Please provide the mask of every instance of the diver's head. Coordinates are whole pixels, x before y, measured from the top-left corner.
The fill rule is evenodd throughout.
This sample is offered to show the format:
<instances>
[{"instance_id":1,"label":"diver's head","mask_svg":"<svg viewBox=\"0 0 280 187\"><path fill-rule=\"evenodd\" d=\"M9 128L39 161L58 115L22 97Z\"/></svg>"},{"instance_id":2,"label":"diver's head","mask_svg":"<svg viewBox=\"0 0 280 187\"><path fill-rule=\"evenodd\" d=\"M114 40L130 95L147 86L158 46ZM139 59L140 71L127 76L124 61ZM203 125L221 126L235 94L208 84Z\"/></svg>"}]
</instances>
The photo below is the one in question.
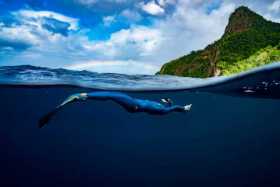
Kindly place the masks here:
<instances>
[{"instance_id":1,"label":"diver's head","mask_svg":"<svg viewBox=\"0 0 280 187\"><path fill-rule=\"evenodd\" d=\"M173 101L169 98L165 98L161 99L162 102L169 105L170 107L173 103Z\"/></svg>"}]
</instances>

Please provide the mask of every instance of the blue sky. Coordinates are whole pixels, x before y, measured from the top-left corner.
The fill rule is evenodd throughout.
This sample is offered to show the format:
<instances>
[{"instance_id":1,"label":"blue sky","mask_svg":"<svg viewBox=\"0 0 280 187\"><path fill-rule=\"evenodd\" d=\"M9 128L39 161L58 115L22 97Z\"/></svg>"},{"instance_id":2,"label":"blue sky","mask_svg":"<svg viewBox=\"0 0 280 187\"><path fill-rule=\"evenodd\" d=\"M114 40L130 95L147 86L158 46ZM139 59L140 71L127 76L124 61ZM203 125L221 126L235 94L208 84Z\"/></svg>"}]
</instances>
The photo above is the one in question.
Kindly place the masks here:
<instances>
[{"instance_id":1,"label":"blue sky","mask_svg":"<svg viewBox=\"0 0 280 187\"><path fill-rule=\"evenodd\" d=\"M268 19L280 23L280 0L268 0L264 1L258 0L140 0L0 0L0 65L19 65L26 64L56 68L60 67L77 70L88 70L98 72L109 72L131 74L152 74L158 71L161 65L170 60L186 54L193 50L199 49L216 40L222 35L228 20L229 15L240 5L244 5L261 14Z\"/></svg>"}]
</instances>

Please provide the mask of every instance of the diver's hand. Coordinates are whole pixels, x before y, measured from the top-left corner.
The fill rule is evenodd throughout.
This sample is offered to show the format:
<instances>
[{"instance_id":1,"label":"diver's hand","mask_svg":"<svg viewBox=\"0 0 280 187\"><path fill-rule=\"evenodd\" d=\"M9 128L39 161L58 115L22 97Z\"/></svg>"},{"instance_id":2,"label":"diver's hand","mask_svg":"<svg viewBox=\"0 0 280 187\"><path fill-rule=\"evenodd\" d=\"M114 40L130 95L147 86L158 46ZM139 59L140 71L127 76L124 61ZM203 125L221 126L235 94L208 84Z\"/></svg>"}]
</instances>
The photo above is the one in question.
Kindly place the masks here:
<instances>
[{"instance_id":1,"label":"diver's hand","mask_svg":"<svg viewBox=\"0 0 280 187\"><path fill-rule=\"evenodd\" d=\"M192 104L188 104L190 105L185 105L184 108L185 111L190 111L192 106Z\"/></svg>"}]
</instances>

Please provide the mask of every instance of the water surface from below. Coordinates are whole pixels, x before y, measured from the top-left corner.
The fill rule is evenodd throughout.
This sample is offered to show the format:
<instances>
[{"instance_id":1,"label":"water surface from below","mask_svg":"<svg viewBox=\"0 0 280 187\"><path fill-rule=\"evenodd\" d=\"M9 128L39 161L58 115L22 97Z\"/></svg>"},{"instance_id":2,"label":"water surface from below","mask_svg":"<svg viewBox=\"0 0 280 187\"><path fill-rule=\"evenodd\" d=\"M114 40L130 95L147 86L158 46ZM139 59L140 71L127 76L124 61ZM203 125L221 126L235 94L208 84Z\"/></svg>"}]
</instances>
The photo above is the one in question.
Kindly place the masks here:
<instances>
[{"instance_id":1,"label":"water surface from below","mask_svg":"<svg viewBox=\"0 0 280 187\"><path fill-rule=\"evenodd\" d=\"M143 113L129 114L114 102L91 101L69 105L56 116L45 129L37 129L37 122L39 118L63 100L70 94L89 90L82 88L73 88L60 86L35 88L17 87L5 87L0 88L0 144L1 186L130 186L245 186L279 186L280 153L279 148L280 138L279 115L280 101L275 99L268 99L244 97L235 97L206 93L181 91L171 92L166 91L158 92L136 92L127 94L135 97L156 100L166 97L170 97L178 104L192 103L193 107L190 113L174 113L163 116L154 116Z\"/></svg>"}]
</instances>

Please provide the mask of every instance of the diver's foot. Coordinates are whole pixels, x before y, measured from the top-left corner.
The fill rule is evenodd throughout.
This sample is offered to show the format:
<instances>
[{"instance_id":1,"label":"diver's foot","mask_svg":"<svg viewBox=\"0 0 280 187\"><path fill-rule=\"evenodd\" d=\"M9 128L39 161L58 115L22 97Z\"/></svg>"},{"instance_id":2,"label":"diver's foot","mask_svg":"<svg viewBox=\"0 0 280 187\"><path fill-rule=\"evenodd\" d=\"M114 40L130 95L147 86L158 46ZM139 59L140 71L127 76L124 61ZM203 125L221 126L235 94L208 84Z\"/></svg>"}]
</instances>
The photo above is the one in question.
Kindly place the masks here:
<instances>
[{"instance_id":1,"label":"diver's foot","mask_svg":"<svg viewBox=\"0 0 280 187\"><path fill-rule=\"evenodd\" d=\"M79 97L81 100L86 100L88 96L87 93L81 93L80 92Z\"/></svg>"},{"instance_id":2,"label":"diver's foot","mask_svg":"<svg viewBox=\"0 0 280 187\"><path fill-rule=\"evenodd\" d=\"M185 105L184 108L185 111L190 111L192 106L192 104L188 104L190 105Z\"/></svg>"}]
</instances>

